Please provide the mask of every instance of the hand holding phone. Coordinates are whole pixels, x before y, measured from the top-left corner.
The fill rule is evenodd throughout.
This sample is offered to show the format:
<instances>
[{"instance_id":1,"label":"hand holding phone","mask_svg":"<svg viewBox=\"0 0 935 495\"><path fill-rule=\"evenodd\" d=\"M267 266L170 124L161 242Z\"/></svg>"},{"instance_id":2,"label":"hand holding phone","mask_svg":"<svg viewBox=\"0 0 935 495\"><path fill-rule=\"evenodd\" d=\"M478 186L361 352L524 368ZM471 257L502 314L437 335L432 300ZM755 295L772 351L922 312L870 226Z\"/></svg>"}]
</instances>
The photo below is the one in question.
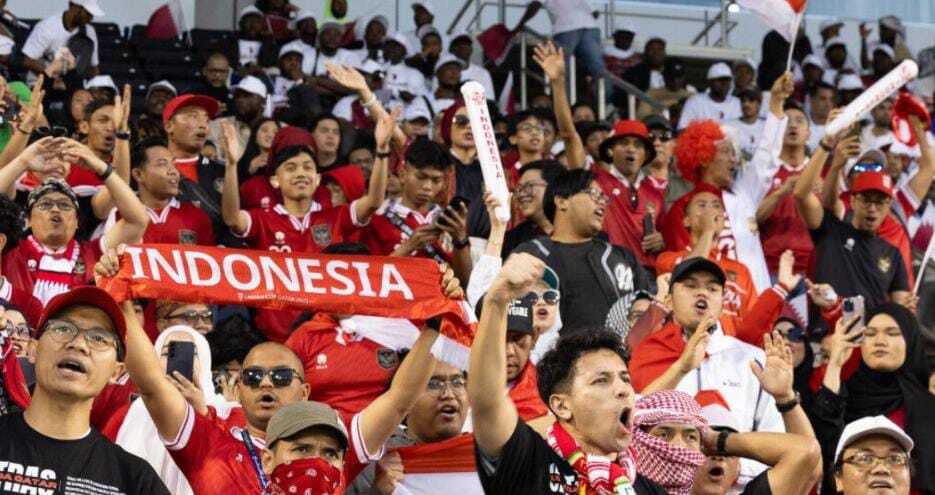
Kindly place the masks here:
<instances>
[{"instance_id":1,"label":"hand holding phone","mask_svg":"<svg viewBox=\"0 0 935 495\"><path fill-rule=\"evenodd\" d=\"M168 356L166 374L172 377L176 370L183 375L189 382L193 382L193 373L195 345L191 342L177 341L169 342L168 352Z\"/></svg>"},{"instance_id":2,"label":"hand holding phone","mask_svg":"<svg viewBox=\"0 0 935 495\"><path fill-rule=\"evenodd\" d=\"M857 296L849 297L844 299L842 310L843 310L841 318L847 321L855 317L857 320L852 329L863 329L865 322L864 323L865 307L864 298L861 294ZM859 332L853 341L856 342L860 342L863 338L863 333Z\"/></svg>"}]
</instances>

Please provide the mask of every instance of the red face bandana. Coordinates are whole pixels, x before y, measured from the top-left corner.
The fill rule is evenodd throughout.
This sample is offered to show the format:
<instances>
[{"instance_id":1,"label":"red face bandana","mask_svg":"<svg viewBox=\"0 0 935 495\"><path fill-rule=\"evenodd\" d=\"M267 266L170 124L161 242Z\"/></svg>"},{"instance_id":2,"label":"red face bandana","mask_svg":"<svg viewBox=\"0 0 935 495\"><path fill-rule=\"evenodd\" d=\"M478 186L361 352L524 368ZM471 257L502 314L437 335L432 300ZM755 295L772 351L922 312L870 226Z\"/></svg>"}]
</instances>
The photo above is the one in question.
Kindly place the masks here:
<instances>
[{"instance_id":1,"label":"red face bandana","mask_svg":"<svg viewBox=\"0 0 935 495\"><path fill-rule=\"evenodd\" d=\"M271 474L271 482L267 492L270 495L332 495L337 494L341 483L342 472L319 456L314 458L302 459L279 465Z\"/></svg>"}]
</instances>

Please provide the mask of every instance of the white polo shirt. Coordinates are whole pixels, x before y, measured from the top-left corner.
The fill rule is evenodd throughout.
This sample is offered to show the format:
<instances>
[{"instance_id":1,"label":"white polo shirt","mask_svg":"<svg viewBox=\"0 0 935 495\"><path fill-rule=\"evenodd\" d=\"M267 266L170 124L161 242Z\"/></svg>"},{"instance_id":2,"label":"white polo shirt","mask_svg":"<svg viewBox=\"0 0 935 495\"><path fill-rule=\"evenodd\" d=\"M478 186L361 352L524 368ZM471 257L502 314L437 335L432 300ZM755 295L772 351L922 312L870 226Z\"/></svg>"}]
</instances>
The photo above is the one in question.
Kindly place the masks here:
<instances>
[{"instance_id":1,"label":"white polo shirt","mask_svg":"<svg viewBox=\"0 0 935 495\"><path fill-rule=\"evenodd\" d=\"M47 62L51 62L54 58L56 51L67 43L72 36L78 33L80 29L75 29L71 31L66 30L62 20L62 13L44 19L36 24L31 31L22 48L22 53L30 58ZM94 47L91 58L91 66L99 66L98 49L99 44L94 26L88 25L82 28L94 43Z\"/></svg>"}]
</instances>

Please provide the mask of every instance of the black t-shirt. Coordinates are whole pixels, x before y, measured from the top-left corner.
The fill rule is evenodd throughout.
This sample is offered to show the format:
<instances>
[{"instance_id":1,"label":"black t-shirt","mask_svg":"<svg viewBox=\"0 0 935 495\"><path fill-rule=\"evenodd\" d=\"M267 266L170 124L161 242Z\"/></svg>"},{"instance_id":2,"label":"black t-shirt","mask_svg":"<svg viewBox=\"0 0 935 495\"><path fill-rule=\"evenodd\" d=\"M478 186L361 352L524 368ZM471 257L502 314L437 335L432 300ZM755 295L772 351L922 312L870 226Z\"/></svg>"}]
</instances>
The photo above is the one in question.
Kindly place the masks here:
<instances>
[{"instance_id":1,"label":"black t-shirt","mask_svg":"<svg viewBox=\"0 0 935 495\"><path fill-rule=\"evenodd\" d=\"M555 242L556 257L562 260L561 278L562 290L562 297L560 301L560 312L565 327L577 326L582 327L603 326L610 306L614 301L608 301L590 268L588 255L592 249L592 241L582 243L570 244ZM595 311L596 306L599 302L604 311Z\"/></svg>"},{"instance_id":2,"label":"black t-shirt","mask_svg":"<svg viewBox=\"0 0 935 495\"><path fill-rule=\"evenodd\" d=\"M462 164L457 158L451 157L454 163L456 182L456 187L455 196L459 196L469 200L472 204L477 203L483 204L484 181L479 161L475 160L469 164Z\"/></svg>"},{"instance_id":3,"label":"black t-shirt","mask_svg":"<svg viewBox=\"0 0 935 495\"><path fill-rule=\"evenodd\" d=\"M29 493L45 493L57 495L72 495L96 493L107 494L148 494L169 495L168 490L148 463L115 445L93 429L83 439L66 441L46 437L28 426L21 413L0 416L0 494Z\"/></svg>"},{"instance_id":4,"label":"black t-shirt","mask_svg":"<svg viewBox=\"0 0 935 495\"><path fill-rule=\"evenodd\" d=\"M768 480L768 470L763 472L748 483L745 487L741 495L773 495Z\"/></svg>"},{"instance_id":5,"label":"black t-shirt","mask_svg":"<svg viewBox=\"0 0 935 495\"><path fill-rule=\"evenodd\" d=\"M838 294L844 297L863 295L868 309L887 301L891 292L909 290L907 271L897 248L875 235L860 231L847 222L840 220L832 213L826 210L821 224L818 229L810 231L816 250L815 282L832 284Z\"/></svg>"},{"instance_id":6,"label":"black t-shirt","mask_svg":"<svg viewBox=\"0 0 935 495\"><path fill-rule=\"evenodd\" d=\"M578 494L578 476L573 467L551 449L545 440L525 423L519 420L516 427L510 438L504 446L498 458L492 459L483 454L475 444L475 449L479 478L486 494L519 494L528 495L551 494ZM657 485L639 475L633 486L637 495L665 495L665 491Z\"/></svg>"}]
</instances>

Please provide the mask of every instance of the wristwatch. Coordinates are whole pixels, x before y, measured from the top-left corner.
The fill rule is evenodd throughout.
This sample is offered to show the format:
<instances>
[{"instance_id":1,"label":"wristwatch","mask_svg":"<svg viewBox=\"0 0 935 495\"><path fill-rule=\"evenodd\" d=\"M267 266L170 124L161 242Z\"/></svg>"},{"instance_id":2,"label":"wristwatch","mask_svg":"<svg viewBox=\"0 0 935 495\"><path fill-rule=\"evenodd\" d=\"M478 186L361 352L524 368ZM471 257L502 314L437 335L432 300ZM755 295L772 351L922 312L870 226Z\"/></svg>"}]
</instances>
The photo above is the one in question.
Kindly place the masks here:
<instances>
[{"instance_id":1,"label":"wristwatch","mask_svg":"<svg viewBox=\"0 0 935 495\"><path fill-rule=\"evenodd\" d=\"M132 134L128 131L118 131L116 132L115 133L115 138L121 140L129 140Z\"/></svg>"},{"instance_id":2,"label":"wristwatch","mask_svg":"<svg viewBox=\"0 0 935 495\"><path fill-rule=\"evenodd\" d=\"M453 240L452 245L457 249L462 249L468 246L470 242L468 238L466 236L466 238L459 240Z\"/></svg>"},{"instance_id":3,"label":"wristwatch","mask_svg":"<svg viewBox=\"0 0 935 495\"><path fill-rule=\"evenodd\" d=\"M95 175L103 182L105 182L114 171L114 169L111 164L106 164L106 167L104 171Z\"/></svg>"},{"instance_id":4,"label":"wristwatch","mask_svg":"<svg viewBox=\"0 0 935 495\"><path fill-rule=\"evenodd\" d=\"M782 414L786 413L790 411L796 407L800 402L800 394L797 392L795 392L793 399L783 403L777 403L776 406L777 410Z\"/></svg>"}]
</instances>

